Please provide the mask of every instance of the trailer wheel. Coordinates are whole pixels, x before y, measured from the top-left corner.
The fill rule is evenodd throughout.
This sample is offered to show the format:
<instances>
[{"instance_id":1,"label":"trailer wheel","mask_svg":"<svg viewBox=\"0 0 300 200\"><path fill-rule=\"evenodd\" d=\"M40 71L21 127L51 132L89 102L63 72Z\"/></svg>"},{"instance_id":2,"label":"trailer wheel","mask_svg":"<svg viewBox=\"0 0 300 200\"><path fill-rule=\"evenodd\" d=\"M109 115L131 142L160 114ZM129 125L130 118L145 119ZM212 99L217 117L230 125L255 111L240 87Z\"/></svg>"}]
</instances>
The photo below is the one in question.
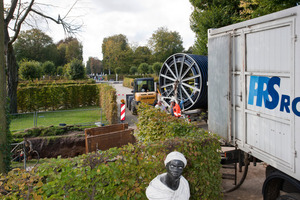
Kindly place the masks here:
<instances>
[{"instance_id":1,"label":"trailer wheel","mask_svg":"<svg viewBox=\"0 0 300 200\"><path fill-rule=\"evenodd\" d=\"M300 194L298 193L289 193L278 197L276 200L299 200L300 198Z\"/></svg>"}]
</instances>

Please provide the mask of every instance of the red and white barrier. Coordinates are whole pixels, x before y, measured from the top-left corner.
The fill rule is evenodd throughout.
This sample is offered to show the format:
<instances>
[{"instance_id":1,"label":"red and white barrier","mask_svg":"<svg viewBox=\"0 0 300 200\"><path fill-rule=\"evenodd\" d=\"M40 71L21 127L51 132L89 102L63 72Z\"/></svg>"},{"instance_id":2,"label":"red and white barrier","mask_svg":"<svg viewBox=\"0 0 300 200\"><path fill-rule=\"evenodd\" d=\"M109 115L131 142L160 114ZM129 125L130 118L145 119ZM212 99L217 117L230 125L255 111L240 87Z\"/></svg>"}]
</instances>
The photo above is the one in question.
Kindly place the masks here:
<instances>
[{"instance_id":1,"label":"red and white barrier","mask_svg":"<svg viewBox=\"0 0 300 200\"><path fill-rule=\"evenodd\" d=\"M125 104L119 104L121 105L120 108L121 112L120 110L120 120L123 121L125 120L125 108L126 110Z\"/></svg>"}]
</instances>

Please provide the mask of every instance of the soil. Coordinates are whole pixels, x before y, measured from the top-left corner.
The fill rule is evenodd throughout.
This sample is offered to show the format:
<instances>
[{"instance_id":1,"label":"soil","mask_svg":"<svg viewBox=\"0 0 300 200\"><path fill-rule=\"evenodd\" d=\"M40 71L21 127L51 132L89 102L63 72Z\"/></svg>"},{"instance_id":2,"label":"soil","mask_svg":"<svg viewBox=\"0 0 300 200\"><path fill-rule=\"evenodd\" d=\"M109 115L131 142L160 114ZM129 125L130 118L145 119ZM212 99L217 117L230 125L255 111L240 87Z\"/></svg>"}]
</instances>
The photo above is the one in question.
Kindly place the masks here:
<instances>
[{"instance_id":1,"label":"soil","mask_svg":"<svg viewBox=\"0 0 300 200\"><path fill-rule=\"evenodd\" d=\"M71 132L70 134L57 137L45 137L33 138L27 139L31 141L33 149L39 152L40 158L55 158L59 156L63 157L61 158L74 157L85 153L85 141L84 132L82 131ZM35 156L34 154L31 156Z\"/></svg>"}]
</instances>

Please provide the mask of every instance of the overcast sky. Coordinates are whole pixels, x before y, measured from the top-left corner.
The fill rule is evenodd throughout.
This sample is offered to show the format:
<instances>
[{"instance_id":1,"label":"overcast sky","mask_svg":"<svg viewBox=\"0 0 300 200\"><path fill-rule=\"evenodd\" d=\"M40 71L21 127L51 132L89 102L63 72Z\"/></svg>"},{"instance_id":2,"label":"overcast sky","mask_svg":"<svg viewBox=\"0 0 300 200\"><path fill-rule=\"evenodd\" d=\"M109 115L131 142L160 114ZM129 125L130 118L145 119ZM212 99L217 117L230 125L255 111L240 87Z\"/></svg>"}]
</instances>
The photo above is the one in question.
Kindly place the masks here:
<instances>
[{"instance_id":1,"label":"overcast sky","mask_svg":"<svg viewBox=\"0 0 300 200\"><path fill-rule=\"evenodd\" d=\"M183 40L183 45L186 50L193 45L195 38L195 34L191 31L189 19L192 12L192 7L189 0L79 0L70 13L68 20L75 20L76 23L83 23L82 31L76 36L83 43L83 53L84 61L87 61L88 57L97 57L102 60L101 44L102 45L103 38L118 34L123 34L128 37L129 43L141 46L146 45L153 32L160 27L167 27L169 31L178 31ZM36 0L36 2L47 3L57 6L55 7L47 7L49 14L55 18L59 13L61 17L65 16L69 9L75 1L73 0L64 1L60 0ZM46 33L53 38L54 42L57 42L65 37L63 30L60 26L50 23L50 28L45 29ZM41 4L40 8L45 9Z\"/></svg>"}]
</instances>

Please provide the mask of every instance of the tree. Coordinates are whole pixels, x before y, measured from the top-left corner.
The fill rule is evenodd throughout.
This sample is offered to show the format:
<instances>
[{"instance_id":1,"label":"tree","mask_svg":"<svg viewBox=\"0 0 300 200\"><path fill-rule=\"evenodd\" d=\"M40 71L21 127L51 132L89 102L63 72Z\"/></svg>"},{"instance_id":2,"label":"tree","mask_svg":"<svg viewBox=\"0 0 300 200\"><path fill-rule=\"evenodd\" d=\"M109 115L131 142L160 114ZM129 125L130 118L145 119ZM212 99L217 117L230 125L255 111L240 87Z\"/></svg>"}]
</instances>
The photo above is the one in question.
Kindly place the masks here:
<instances>
[{"instance_id":1,"label":"tree","mask_svg":"<svg viewBox=\"0 0 300 200\"><path fill-rule=\"evenodd\" d=\"M45 75L51 76L55 75L56 72L56 68L53 62L49 61L47 61L43 63L42 66L43 71Z\"/></svg>"},{"instance_id":2,"label":"tree","mask_svg":"<svg viewBox=\"0 0 300 200\"><path fill-rule=\"evenodd\" d=\"M193 47L193 54L207 55L207 30L211 28L217 28L221 27L246 20L281 10L289 7L296 6L299 1L300 0L233 0L229 1L225 0L216 0L212 1L202 0L190 0L191 4L193 5L194 9L190 19L191 23L191 28L196 34L197 39Z\"/></svg>"},{"instance_id":3,"label":"tree","mask_svg":"<svg viewBox=\"0 0 300 200\"><path fill-rule=\"evenodd\" d=\"M141 63L138 68L138 71L139 73L144 75L148 73L149 67L150 66L146 63Z\"/></svg>"},{"instance_id":4,"label":"tree","mask_svg":"<svg viewBox=\"0 0 300 200\"><path fill-rule=\"evenodd\" d=\"M251 11L252 9L251 16L253 18L265 15L271 13L275 12L298 5L299 4L299 0L252 0L250 4L248 4L248 7Z\"/></svg>"},{"instance_id":5,"label":"tree","mask_svg":"<svg viewBox=\"0 0 300 200\"><path fill-rule=\"evenodd\" d=\"M55 44L53 42L52 38L41 31L42 30L36 29L30 29L32 30L23 31L20 33L16 41L13 46L15 50L16 60L19 61L26 59L29 60L33 60L41 62L50 61L54 62L56 63L58 55L57 49Z\"/></svg>"},{"instance_id":6,"label":"tree","mask_svg":"<svg viewBox=\"0 0 300 200\"><path fill-rule=\"evenodd\" d=\"M36 61L24 61L20 63L20 67L19 72L21 76L22 79L26 80L30 80L39 79L41 77L41 73L42 71L40 63Z\"/></svg>"},{"instance_id":7,"label":"tree","mask_svg":"<svg viewBox=\"0 0 300 200\"><path fill-rule=\"evenodd\" d=\"M181 52L184 50L183 46L183 42L181 37L179 33L175 31L168 31L168 29L164 27L160 27L162 28L158 28L158 30L153 33L151 38L149 39L148 43L154 55L156 61L160 62L164 62L167 58L173 54Z\"/></svg>"},{"instance_id":8,"label":"tree","mask_svg":"<svg viewBox=\"0 0 300 200\"><path fill-rule=\"evenodd\" d=\"M8 96L10 100L10 113L17 113L17 95L18 75L17 64L13 44L16 40L21 30L21 24L25 23L33 27L37 25L36 21L37 17L41 17L47 21L48 20L62 25L66 33L76 33L81 27L81 25L76 25L75 22L69 23L65 21L67 17L71 10L68 11L66 16L62 17L58 14L58 19L54 19L54 18L43 13L41 8L40 8L42 4L35 3L35 0L26 1L24 2L20 0L13 0L8 4L6 5L9 6L5 9L4 24L4 41L6 56L6 63L8 79ZM76 0L72 8L73 8L77 1ZM43 4L47 7L48 5Z\"/></svg>"},{"instance_id":9,"label":"tree","mask_svg":"<svg viewBox=\"0 0 300 200\"><path fill-rule=\"evenodd\" d=\"M61 76L64 75L64 68L62 66L58 66L60 67L57 67L57 72L56 70L57 75Z\"/></svg>"},{"instance_id":10,"label":"tree","mask_svg":"<svg viewBox=\"0 0 300 200\"><path fill-rule=\"evenodd\" d=\"M130 74L134 75L138 70L139 69L135 66L132 66L129 71L130 73Z\"/></svg>"},{"instance_id":11,"label":"tree","mask_svg":"<svg viewBox=\"0 0 300 200\"><path fill-rule=\"evenodd\" d=\"M93 57L89 57L89 58L86 64L86 68L87 74L95 74L99 73L98 74L103 72L103 66L102 61L101 61L97 58Z\"/></svg>"},{"instance_id":12,"label":"tree","mask_svg":"<svg viewBox=\"0 0 300 200\"><path fill-rule=\"evenodd\" d=\"M67 73L70 79L75 80L80 79L84 79L85 77L85 72L84 65L81 63L83 62L77 59L75 59L70 62L72 63L69 63L67 69Z\"/></svg>"},{"instance_id":13,"label":"tree","mask_svg":"<svg viewBox=\"0 0 300 200\"><path fill-rule=\"evenodd\" d=\"M77 59L81 61L83 60L83 55L82 57L83 51L83 47L81 43L75 38L70 38L70 40L71 41L67 42L65 57L66 55L66 60L69 62L73 60L73 59Z\"/></svg>"},{"instance_id":14,"label":"tree","mask_svg":"<svg viewBox=\"0 0 300 200\"><path fill-rule=\"evenodd\" d=\"M152 67L153 71L157 74L155 75L159 75L162 65L162 63L158 62L157 62L153 64Z\"/></svg>"},{"instance_id":15,"label":"tree","mask_svg":"<svg viewBox=\"0 0 300 200\"><path fill-rule=\"evenodd\" d=\"M108 37L103 39L102 47L103 57L103 67L109 71L109 73L114 71L116 67L120 67L122 70L122 72L128 72L130 67L132 63L133 52L128 43L128 39L125 35L119 34L120 35L116 35Z\"/></svg>"},{"instance_id":16,"label":"tree","mask_svg":"<svg viewBox=\"0 0 300 200\"><path fill-rule=\"evenodd\" d=\"M4 32L0 30L0 173L5 173L8 171L10 163L9 150L10 146L9 139L9 128L8 121L6 115L8 114L6 109L7 101L7 91L6 89L7 87L5 69L5 61L4 54L5 50L4 45ZM3 16L4 16L3 0L0 0L0 27L4 27L4 20Z\"/></svg>"},{"instance_id":17,"label":"tree","mask_svg":"<svg viewBox=\"0 0 300 200\"><path fill-rule=\"evenodd\" d=\"M118 74L120 74L122 70L120 69L122 68L118 67L115 69L115 73Z\"/></svg>"},{"instance_id":18,"label":"tree","mask_svg":"<svg viewBox=\"0 0 300 200\"><path fill-rule=\"evenodd\" d=\"M190 0L191 4L194 6L194 10L191 16L191 28L196 34L197 38L193 49L193 53L201 55L207 55L207 30L210 28L217 28L241 21L240 12L243 10L240 6L240 0L233 0L229 1L223 0L208 1L202 0Z\"/></svg>"},{"instance_id":19,"label":"tree","mask_svg":"<svg viewBox=\"0 0 300 200\"><path fill-rule=\"evenodd\" d=\"M139 46L139 48L138 46L134 52L133 56L133 60L132 64L133 64L137 66L138 66L142 63L151 63L151 56L152 58L151 49L150 51L149 47L145 46Z\"/></svg>"}]
</instances>

